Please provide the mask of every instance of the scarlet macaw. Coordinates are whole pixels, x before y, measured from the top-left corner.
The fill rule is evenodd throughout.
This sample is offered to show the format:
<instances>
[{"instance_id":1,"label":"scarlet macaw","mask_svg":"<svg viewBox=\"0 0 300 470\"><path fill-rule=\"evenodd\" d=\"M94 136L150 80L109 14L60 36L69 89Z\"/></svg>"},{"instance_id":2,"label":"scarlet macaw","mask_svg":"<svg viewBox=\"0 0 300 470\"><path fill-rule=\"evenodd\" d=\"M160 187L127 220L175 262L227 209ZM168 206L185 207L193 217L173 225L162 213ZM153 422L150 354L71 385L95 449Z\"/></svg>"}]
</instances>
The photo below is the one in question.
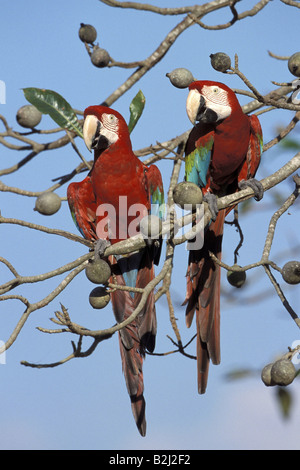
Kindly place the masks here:
<instances>
[{"instance_id":1,"label":"scarlet macaw","mask_svg":"<svg viewBox=\"0 0 300 470\"><path fill-rule=\"evenodd\" d=\"M262 131L258 118L254 115L249 116L245 115L234 92L222 83L210 81L195 81L190 84L186 105L188 117L194 126L189 136L185 151L185 179L200 186L212 213L212 220L205 233L203 247L199 250L190 251L187 274L186 311L186 324L190 328L196 310L197 345L198 393L205 393L207 382L210 358L214 364L220 364L220 269L210 257L209 252L214 253L220 261L224 219L230 209L217 211L216 198L236 191L248 185L252 187L258 201L263 195L262 185L254 177L258 167L262 151Z\"/></svg>"},{"instance_id":2,"label":"scarlet macaw","mask_svg":"<svg viewBox=\"0 0 300 470\"><path fill-rule=\"evenodd\" d=\"M129 229L130 225L136 228L138 220L152 212L163 204L164 197L161 174L155 164L147 167L133 153L128 127L123 117L116 111L103 106L89 106L84 113L83 137L89 150L94 149L94 164L88 175L81 183L70 183L67 193L70 209L75 222L84 237L95 241L95 248L103 252L109 243L113 244L132 235ZM153 291L151 292L142 311L129 325L119 331L119 343L123 370L134 417L139 431L143 437L146 432L144 389L142 368L146 350L154 352L157 325ZM107 260L111 266L112 274L110 282L123 286L143 288L154 278L154 263L158 263L160 247L157 243L147 243L146 249L123 256L109 256ZM111 300L114 314L118 324L128 318L137 306L142 293L117 290L111 292Z\"/></svg>"}]
</instances>

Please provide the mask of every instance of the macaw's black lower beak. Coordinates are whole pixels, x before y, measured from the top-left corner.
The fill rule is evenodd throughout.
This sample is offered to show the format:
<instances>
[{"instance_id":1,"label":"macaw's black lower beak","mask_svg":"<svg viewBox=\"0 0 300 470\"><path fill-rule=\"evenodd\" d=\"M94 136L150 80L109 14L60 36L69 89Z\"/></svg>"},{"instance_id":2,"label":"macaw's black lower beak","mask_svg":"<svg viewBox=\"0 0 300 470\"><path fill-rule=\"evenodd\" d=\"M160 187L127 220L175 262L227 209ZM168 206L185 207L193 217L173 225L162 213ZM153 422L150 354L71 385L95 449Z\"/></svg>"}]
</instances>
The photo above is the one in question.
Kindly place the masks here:
<instances>
[{"instance_id":1,"label":"macaw's black lower beak","mask_svg":"<svg viewBox=\"0 0 300 470\"><path fill-rule=\"evenodd\" d=\"M201 94L200 98L200 102L197 113L196 118L196 122L208 123L212 123L217 121L218 120L218 116L216 112L207 107L206 104L205 100Z\"/></svg>"},{"instance_id":2,"label":"macaw's black lower beak","mask_svg":"<svg viewBox=\"0 0 300 470\"><path fill-rule=\"evenodd\" d=\"M100 134L96 137L94 137L92 144L92 149L104 150L109 147L109 142L107 138L104 135Z\"/></svg>"},{"instance_id":3,"label":"macaw's black lower beak","mask_svg":"<svg viewBox=\"0 0 300 470\"><path fill-rule=\"evenodd\" d=\"M205 100L201 94L200 99L200 103L198 108L196 117L196 121L201 121L206 110L207 109L206 106Z\"/></svg>"},{"instance_id":4,"label":"macaw's black lower beak","mask_svg":"<svg viewBox=\"0 0 300 470\"><path fill-rule=\"evenodd\" d=\"M101 125L99 121L98 120L96 131L92 139L92 143L91 148L100 150L99 149L103 150L107 148L109 145L108 139L103 135L101 133Z\"/></svg>"}]
</instances>

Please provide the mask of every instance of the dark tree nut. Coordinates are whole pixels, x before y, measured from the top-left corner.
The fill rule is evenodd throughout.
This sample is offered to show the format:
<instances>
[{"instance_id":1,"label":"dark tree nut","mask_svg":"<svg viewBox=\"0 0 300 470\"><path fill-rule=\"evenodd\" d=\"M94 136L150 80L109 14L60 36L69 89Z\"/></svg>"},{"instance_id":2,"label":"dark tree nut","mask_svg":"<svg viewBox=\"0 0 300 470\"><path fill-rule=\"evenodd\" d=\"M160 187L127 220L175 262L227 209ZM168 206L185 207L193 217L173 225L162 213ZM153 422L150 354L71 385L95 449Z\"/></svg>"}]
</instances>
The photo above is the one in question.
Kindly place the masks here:
<instances>
[{"instance_id":1,"label":"dark tree nut","mask_svg":"<svg viewBox=\"0 0 300 470\"><path fill-rule=\"evenodd\" d=\"M192 205L192 209L196 209L196 205L201 204L203 200L203 195L201 190L196 184L189 182L181 182L174 187L173 194L173 199L175 204L184 209L184 206ZM185 208L188 209L188 207Z\"/></svg>"},{"instance_id":2,"label":"dark tree nut","mask_svg":"<svg viewBox=\"0 0 300 470\"><path fill-rule=\"evenodd\" d=\"M290 261L285 264L282 269L282 276L285 282L289 283L290 284L296 284L300 283L300 262L298 261Z\"/></svg>"},{"instance_id":3,"label":"dark tree nut","mask_svg":"<svg viewBox=\"0 0 300 470\"><path fill-rule=\"evenodd\" d=\"M293 364L290 360L286 359L280 359L274 363L271 369L271 379L274 384L282 386L286 386L292 383L295 377L296 371L296 370Z\"/></svg>"},{"instance_id":4,"label":"dark tree nut","mask_svg":"<svg viewBox=\"0 0 300 470\"><path fill-rule=\"evenodd\" d=\"M103 68L107 66L108 65L110 61L110 57L108 53L105 49L100 48L97 46L95 46L92 53L91 58L93 65L99 68Z\"/></svg>"},{"instance_id":5,"label":"dark tree nut","mask_svg":"<svg viewBox=\"0 0 300 470\"><path fill-rule=\"evenodd\" d=\"M80 40L87 43L92 44L94 43L97 37L97 32L95 28L92 25L81 23L80 26L79 32L78 32Z\"/></svg>"},{"instance_id":6,"label":"dark tree nut","mask_svg":"<svg viewBox=\"0 0 300 470\"><path fill-rule=\"evenodd\" d=\"M231 61L230 57L226 54L222 52L217 52L219 53L212 54L210 55L211 63L212 67L216 70L224 73L225 72L231 67Z\"/></svg>"},{"instance_id":7,"label":"dark tree nut","mask_svg":"<svg viewBox=\"0 0 300 470\"><path fill-rule=\"evenodd\" d=\"M261 378L263 382L266 386L272 386L276 385L272 382L271 375L271 371L273 364L274 363L269 363L271 364L267 364L262 370L261 374Z\"/></svg>"},{"instance_id":8,"label":"dark tree nut","mask_svg":"<svg viewBox=\"0 0 300 470\"><path fill-rule=\"evenodd\" d=\"M96 260L90 261L85 270L86 275L88 279L92 282L96 284L105 284L109 279L111 275L111 271L110 267L108 263L102 259L98 259Z\"/></svg>"},{"instance_id":9,"label":"dark tree nut","mask_svg":"<svg viewBox=\"0 0 300 470\"><path fill-rule=\"evenodd\" d=\"M297 52L290 57L288 61L288 68L289 70L294 76L299 77L300 77L300 52Z\"/></svg>"},{"instance_id":10,"label":"dark tree nut","mask_svg":"<svg viewBox=\"0 0 300 470\"><path fill-rule=\"evenodd\" d=\"M43 193L37 197L34 210L44 215L52 215L58 211L60 209L61 205L61 199L56 193L52 192L47 192Z\"/></svg>"},{"instance_id":11,"label":"dark tree nut","mask_svg":"<svg viewBox=\"0 0 300 470\"><path fill-rule=\"evenodd\" d=\"M24 105L18 110L16 115L16 119L19 124L20 125L25 128L33 128L37 126L40 122L42 117L42 113L34 106L32 105Z\"/></svg>"},{"instance_id":12,"label":"dark tree nut","mask_svg":"<svg viewBox=\"0 0 300 470\"><path fill-rule=\"evenodd\" d=\"M190 84L194 81L194 78L192 74L188 69L182 68L177 68L170 72L165 75L169 78L172 85L178 88L188 88Z\"/></svg>"},{"instance_id":13,"label":"dark tree nut","mask_svg":"<svg viewBox=\"0 0 300 470\"><path fill-rule=\"evenodd\" d=\"M94 288L91 292L89 296L89 301L91 306L96 309L101 309L105 307L109 303L110 299L110 295L105 288L106 287L99 287L101 286Z\"/></svg>"},{"instance_id":14,"label":"dark tree nut","mask_svg":"<svg viewBox=\"0 0 300 470\"><path fill-rule=\"evenodd\" d=\"M240 288L243 286L246 280L246 272L244 271L228 271L227 274L227 279L230 284L235 287ZM240 266L236 264L232 266L235 267L240 267Z\"/></svg>"}]
</instances>

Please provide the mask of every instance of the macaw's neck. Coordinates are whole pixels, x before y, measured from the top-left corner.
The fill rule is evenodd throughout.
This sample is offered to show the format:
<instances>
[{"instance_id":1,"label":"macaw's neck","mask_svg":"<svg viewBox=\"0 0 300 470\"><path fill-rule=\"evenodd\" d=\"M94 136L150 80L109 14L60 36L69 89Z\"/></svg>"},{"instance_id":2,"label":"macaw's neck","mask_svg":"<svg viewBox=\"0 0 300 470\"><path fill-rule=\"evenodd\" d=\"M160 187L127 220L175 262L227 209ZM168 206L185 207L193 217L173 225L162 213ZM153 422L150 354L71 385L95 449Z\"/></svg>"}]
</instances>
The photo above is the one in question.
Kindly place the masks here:
<instances>
[{"instance_id":1,"label":"macaw's neck","mask_svg":"<svg viewBox=\"0 0 300 470\"><path fill-rule=\"evenodd\" d=\"M238 135L241 131L246 130L247 132L250 128L248 115L244 114L241 108L238 108L232 112L231 115L221 121L216 125L215 129L216 133L223 133L230 134L234 136Z\"/></svg>"},{"instance_id":2,"label":"macaw's neck","mask_svg":"<svg viewBox=\"0 0 300 470\"><path fill-rule=\"evenodd\" d=\"M133 153L132 148L132 147L129 135L125 134L127 135L122 135L115 143L106 148L95 149L94 154L94 163L97 161L100 156L103 156L109 158L109 155L113 155L114 157L119 155L123 155L126 159L130 159Z\"/></svg>"},{"instance_id":3,"label":"macaw's neck","mask_svg":"<svg viewBox=\"0 0 300 470\"><path fill-rule=\"evenodd\" d=\"M229 158L233 165L235 160L237 164L241 162L247 153L250 134L250 126L249 117L242 112L242 110L238 110L218 124L215 129L215 146L220 147L218 150L224 154L224 158Z\"/></svg>"}]
</instances>

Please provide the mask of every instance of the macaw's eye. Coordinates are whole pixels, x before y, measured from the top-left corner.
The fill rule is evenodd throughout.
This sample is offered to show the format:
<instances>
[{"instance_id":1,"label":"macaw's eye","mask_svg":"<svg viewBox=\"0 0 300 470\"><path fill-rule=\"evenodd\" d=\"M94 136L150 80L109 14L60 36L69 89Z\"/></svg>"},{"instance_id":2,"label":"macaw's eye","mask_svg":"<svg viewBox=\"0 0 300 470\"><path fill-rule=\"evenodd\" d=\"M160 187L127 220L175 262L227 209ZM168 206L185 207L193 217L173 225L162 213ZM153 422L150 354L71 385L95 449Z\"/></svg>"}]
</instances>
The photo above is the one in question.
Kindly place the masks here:
<instances>
[{"instance_id":1,"label":"macaw's eye","mask_svg":"<svg viewBox=\"0 0 300 470\"><path fill-rule=\"evenodd\" d=\"M216 87L212 89L213 93L216 94L219 92L219 88Z\"/></svg>"},{"instance_id":2,"label":"macaw's eye","mask_svg":"<svg viewBox=\"0 0 300 470\"><path fill-rule=\"evenodd\" d=\"M113 114L110 114L108 117L108 118L110 122L114 122L116 118Z\"/></svg>"}]
</instances>

